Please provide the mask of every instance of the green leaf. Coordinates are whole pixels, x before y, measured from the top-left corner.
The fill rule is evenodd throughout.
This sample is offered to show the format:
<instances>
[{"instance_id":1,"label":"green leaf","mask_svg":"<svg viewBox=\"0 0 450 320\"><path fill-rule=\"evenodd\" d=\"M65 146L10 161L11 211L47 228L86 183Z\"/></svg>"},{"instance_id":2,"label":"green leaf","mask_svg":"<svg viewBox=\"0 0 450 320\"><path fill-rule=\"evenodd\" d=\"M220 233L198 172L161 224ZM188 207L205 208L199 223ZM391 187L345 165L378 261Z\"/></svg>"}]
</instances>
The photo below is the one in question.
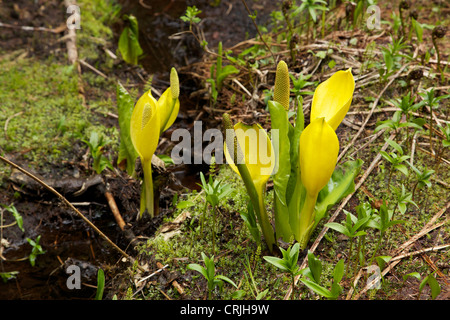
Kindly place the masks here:
<instances>
[{"instance_id":1,"label":"green leaf","mask_svg":"<svg viewBox=\"0 0 450 320\"><path fill-rule=\"evenodd\" d=\"M300 281L302 281L306 286L317 294L326 298L330 299L334 298L334 295L332 293L332 292L316 283L312 281L305 279L301 278Z\"/></svg>"},{"instance_id":2,"label":"green leaf","mask_svg":"<svg viewBox=\"0 0 450 320\"><path fill-rule=\"evenodd\" d=\"M278 139L272 139L272 143L277 157L274 171L277 172L273 175L274 189L278 198L283 205L286 205L286 190L290 175L291 169L290 153L289 128L288 114L284 107L280 103L273 101L269 101L268 104L271 120L271 128L278 131Z\"/></svg>"},{"instance_id":3,"label":"green leaf","mask_svg":"<svg viewBox=\"0 0 450 320\"><path fill-rule=\"evenodd\" d=\"M165 165L174 164L174 163L173 159L169 156L168 155L160 154L161 155L157 155L157 157L164 161Z\"/></svg>"},{"instance_id":4,"label":"green leaf","mask_svg":"<svg viewBox=\"0 0 450 320\"><path fill-rule=\"evenodd\" d=\"M263 258L268 262L272 264L278 268L285 272L289 272L290 271L284 260L276 257L270 256L264 256Z\"/></svg>"},{"instance_id":5,"label":"green leaf","mask_svg":"<svg viewBox=\"0 0 450 320\"><path fill-rule=\"evenodd\" d=\"M378 256L375 258L381 270L384 269L386 263L387 263L393 258L390 256Z\"/></svg>"},{"instance_id":6,"label":"green leaf","mask_svg":"<svg viewBox=\"0 0 450 320\"><path fill-rule=\"evenodd\" d=\"M413 277L419 280L421 280L421 277L419 273L417 272L413 272L405 275L403 275L403 280L405 280L409 277Z\"/></svg>"},{"instance_id":7,"label":"green leaf","mask_svg":"<svg viewBox=\"0 0 450 320\"><path fill-rule=\"evenodd\" d=\"M140 46L138 38L139 36L137 19L132 15L126 17L131 25L126 27L125 27L120 36L118 46L120 52L125 62L136 65L138 62L138 57L143 54L143 50Z\"/></svg>"},{"instance_id":8,"label":"green leaf","mask_svg":"<svg viewBox=\"0 0 450 320\"><path fill-rule=\"evenodd\" d=\"M118 119L120 131L119 134L120 140L119 151L118 164L125 160L126 160L126 167L127 172L130 176L133 175L135 168L135 162L138 155L134 147L131 139L130 130L130 121L131 117L134 107L134 102L127 90L123 87L120 81L117 86L116 96L118 109Z\"/></svg>"},{"instance_id":9,"label":"green leaf","mask_svg":"<svg viewBox=\"0 0 450 320\"><path fill-rule=\"evenodd\" d=\"M208 280L208 274L205 268L197 264L188 264L187 269L193 270L199 272L201 274Z\"/></svg>"},{"instance_id":10,"label":"green leaf","mask_svg":"<svg viewBox=\"0 0 450 320\"><path fill-rule=\"evenodd\" d=\"M184 209L190 207L195 206L195 203L191 201L180 201L176 206L177 209Z\"/></svg>"},{"instance_id":11,"label":"green leaf","mask_svg":"<svg viewBox=\"0 0 450 320\"><path fill-rule=\"evenodd\" d=\"M440 294L441 290L439 283L437 281L433 275L430 275L428 278L428 283L430 287L431 291L431 295L433 300Z\"/></svg>"},{"instance_id":12,"label":"green leaf","mask_svg":"<svg viewBox=\"0 0 450 320\"><path fill-rule=\"evenodd\" d=\"M238 288L236 284L230 279L227 277L223 275L216 275L215 278L221 280L222 280L232 285L236 288Z\"/></svg>"},{"instance_id":13,"label":"green leaf","mask_svg":"<svg viewBox=\"0 0 450 320\"><path fill-rule=\"evenodd\" d=\"M313 230L325 215L329 208L334 205L346 196L353 192L355 187L354 180L360 171L363 161L359 159L354 161L348 161L341 166L343 167L337 167L334 171L328 183L319 193L315 208L315 224Z\"/></svg>"},{"instance_id":14,"label":"green leaf","mask_svg":"<svg viewBox=\"0 0 450 320\"><path fill-rule=\"evenodd\" d=\"M230 75L239 73L239 70L235 67L231 65L226 65L218 72L217 77L217 89L220 91L224 80Z\"/></svg>"},{"instance_id":15,"label":"green leaf","mask_svg":"<svg viewBox=\"0 0 450 320\"><path fill-rule=\"evenodd\" d=\"M343 225L339 223L333 222L325 224L325 226L336 231L341 233L349 237L350 237L350 234L348 229Z\"/></svg>"},{"instance_id":16,"label":"green leaf","mask_svg":"<svg viewBox=\"0 0 450 320\"><path fill-rule=\"evenodd\" d=\"M416 35L418 39L419 42L422 42L423 40L423 28L422 24L418 22L413 18L412 19L412 23L414 30L415 28Z\"/></svg>"},{"instance_id":17,"label":"green leaf","mask_svg":"<svg viewBox=\"0 0 450 320\"><path fill-rule=\"evenodd\" d=\"M312 252L308 252L308 265L310 270L313 277L313 279L316 283L320 283L320 281L322 270L322 264L320 260L316 258Z\"/></svg>"},{"instance_id":18,"label":"green leaf","mask_svg":"<svg viewBox=\"0 0 450 320\"><path fill-rule=\"evenodd\" d=\"M344 260L342 259L340 259L336 265L334 271L333 278L335 283L337 284L341 281L344 274Z\"/></svg>"},{"instance_id":19,"label":"green leaf","mask_svg":"<svg viewBox=\"0 0 450 320\"><path fill-rule=\"evenodd\" d=\"M97 279L97 289L96 293L95 300L102 300L103 296L105 282L105 278L104 273L102 269L100 269L98 270Z\"/></svg>"},{"instance_id":20,"label":"green leaf","mask_svg":"<svg viewBox=\"0 0 450 320\"><path fill-rule=\"evenodd\" d=\"M266 296L269 291L269 289L267 289L261 292L256 296L256 300L261 300Z\"/></svg>"},{"instance_id":21,"label":"green leaf","mask_svg":"<svg viewBox=\"0 0 450 320\"><path fill-rule=\"evenodd\" d=\"M394 166L395 168L396 169L401 172L405 175L407 176L408 174L408 170L406 166L401 164Z\"/></svg>"},{"instance_id":22,"label":"green leaf","mask_svg":"<svg viewBox=\"0 0 450 320\"><path fill-rule=\"evenodd\" d=\"M5 206L5 210L6 210L12 213L15 219L20 230L23 232L25 231L23 225L23 219L22 217L15 207L14 204L12 204L8 206Z\"/></svg>"}]
</instances>

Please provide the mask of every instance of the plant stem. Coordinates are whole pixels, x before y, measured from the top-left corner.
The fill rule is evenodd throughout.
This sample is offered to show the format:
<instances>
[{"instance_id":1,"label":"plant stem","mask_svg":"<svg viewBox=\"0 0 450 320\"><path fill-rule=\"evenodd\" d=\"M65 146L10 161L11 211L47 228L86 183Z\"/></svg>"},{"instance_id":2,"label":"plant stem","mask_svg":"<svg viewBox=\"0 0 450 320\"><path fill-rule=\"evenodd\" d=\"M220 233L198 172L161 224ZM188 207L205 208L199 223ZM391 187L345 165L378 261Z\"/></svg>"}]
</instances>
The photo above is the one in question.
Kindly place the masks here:
<instances>
[{"instance_id":1,"label":"plant stem","mask_svg":"<svg viewBox=\"0 0 450 320\"><path fill-rule=\"evenodd\" d=\"M203 229L206 213L208 203L205 199L205 205L204 205L202 217L201 222L201 233L203 236Z\"/></svg>"},{"instance_id":2,"label":"plant stem","mask_svg":"<svg viewBox=\"0 0 450 320\"><path fill-rule=\"evenodd\" d=\"M143 163L144 179L145 197L145 206L148 212L153 219L154 213L154 206L153 185L152 175L151 164L151 160L144 159ZM143 211L142 213L141 211L141 217L142 215Z\"/></svg>"},{"instance_id":3,"label":"plant stem","mask_svg":"<svg viewBox=\"0 0 450 320\"><path fill-rule=\"evenodd\" d=\"M213 255L215 255L215 242L216 234L215 230L216 222L215 215L216 217L216 207L213 207L213 216L212 237L213 237L212 240L213 251Z\"/></svg>"},{"instance_id":4,"label":"plant stem","mask_svg":"<svg viewBox=\"0 0 450 320\"><path fill-rule=\"evenodd\" d=\"M384 232L381 232L380 230L380 237L379 237L377 245L374 251L370 261L369 264L370 265L372 265L373 261L378 250L381 244L383 236L384 236Z\"/></svg>"},{"instance_id":5,"label":"plant stem","mask_svg":"<svg viewBox=\"0 0 450 320\"><path fill-rule=\"evenodd\" d=\"M307 193L306 195L305 202L302 209L300 213L299 221L295 236L296 236L296 239L300 244L301 249L305 249L307 244L309 240L309 236L313 225L314 225L314 211L315 205L317 198L317 194L312 194Z\"/></svg>"}]
</instances>

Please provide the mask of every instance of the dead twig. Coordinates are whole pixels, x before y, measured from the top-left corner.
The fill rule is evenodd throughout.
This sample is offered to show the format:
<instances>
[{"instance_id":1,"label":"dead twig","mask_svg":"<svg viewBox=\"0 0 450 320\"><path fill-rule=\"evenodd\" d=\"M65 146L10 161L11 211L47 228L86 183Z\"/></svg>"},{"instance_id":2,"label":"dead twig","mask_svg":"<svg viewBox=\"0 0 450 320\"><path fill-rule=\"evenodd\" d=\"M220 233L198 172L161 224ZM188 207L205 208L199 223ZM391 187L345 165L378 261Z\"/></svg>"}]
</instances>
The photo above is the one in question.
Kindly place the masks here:
<instances>
[{"instance_id":1,"label":"dead twig","mask_svg":"<svg viewBox=\"0 0 450 320\"><path fill-rule=\"evenodd\" d=\"M107 191L104 194L107 200L109 206L111 210L118 225L122 231L123 231L126 224L121 215L118 208L114 198L111 192Z\"/></svg>"}]
</instances>

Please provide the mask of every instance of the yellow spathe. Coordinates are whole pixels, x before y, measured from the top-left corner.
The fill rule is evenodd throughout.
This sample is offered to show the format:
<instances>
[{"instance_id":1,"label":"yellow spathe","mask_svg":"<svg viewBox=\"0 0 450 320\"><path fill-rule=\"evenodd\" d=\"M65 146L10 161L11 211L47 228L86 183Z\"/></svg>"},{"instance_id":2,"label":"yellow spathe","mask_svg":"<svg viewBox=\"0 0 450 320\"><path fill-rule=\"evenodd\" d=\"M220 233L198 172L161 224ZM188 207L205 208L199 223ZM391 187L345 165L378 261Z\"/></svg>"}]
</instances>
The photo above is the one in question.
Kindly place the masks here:
<instances>
[{"instance_id":1,"label":"yellow spathe","mask_svg":"<svg viewBox=\"0 0 450 320\"><path fill-rule=\"evenodd\" d=\"M349 109L352 99L355 86L355 82L350 69L344 71L339 71L334 74L328 79L320 84L316 89L313 97L311 109L310 121L311 123L316 119L323 118L335 131L344 118Z\"/></svg>"},{"instance_id":2,"label":"yellow spathe","mask_svg":"<svg viewBox=\"0 0 450 320\"><path fill-rule=\"evenodd\" d=\"M303 132L300 138L300 144L299 155L301 175L301 180L306 189L308 194L313 195L317 195L320 190L327 184L335 168L339 151L339 142L336 134L332 127L325 121L325 118L319 118L310 123Z\"/></svg>"},{"instance_id":3,"label":"yellow spathe","mask_svg":"<svg viewBox=\"0 0 450 320\"><path fill-rule=\"evenodd\" d=\"M150 160L155 152L158 144L160 133L160 121L158 111L157 113L158 108L156 99L152 97L150 90L142 95L136 104L131 117L130 126L130 133L132 142L135 148L142 160Z\"/></svg>"},{"instance_id":4,"label":"yellow spathe","mask_svg":"<svg viewBox=\"0 0 450 320\"><path fill-rule=\"evenodd\" d=\"M266 131L258 124L254 124L250 126L240 123L234 124L234 129L238 144L238 145L242 151L237 153L244 156L244 160L239 160L244 162L248 170L252 180L255 185L262 186L267 182L273 172L275 164L275 153L271 142L267 135ZM224 151L227 162L236 173L240 174L229 152L225 141L224 146Z\"/></svg>"}]
</instances>

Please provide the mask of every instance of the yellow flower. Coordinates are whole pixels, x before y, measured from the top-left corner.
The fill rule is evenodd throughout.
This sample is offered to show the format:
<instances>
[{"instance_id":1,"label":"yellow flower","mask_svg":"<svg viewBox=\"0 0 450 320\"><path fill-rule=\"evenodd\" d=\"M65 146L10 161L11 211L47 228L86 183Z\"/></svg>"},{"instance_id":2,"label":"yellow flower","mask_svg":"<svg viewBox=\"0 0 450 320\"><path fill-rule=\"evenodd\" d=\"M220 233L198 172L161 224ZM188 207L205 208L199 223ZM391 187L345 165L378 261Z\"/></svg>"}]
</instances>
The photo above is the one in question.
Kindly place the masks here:
<instances>
[{"instance_id":1,"label":"yellow flower","mask_svg":"<svg viewBox=\"0 0 450 320\"><path fill-rule=\"evenodd\" d=\"M179 112L180 105L179 96L179 82L177 73L174 67L173 69L172 67L170 77L170 87L166 89L159 99L158 102L157 112L159 113L160 117L160 129L161 133L169 128L174 122Z\"/></svg>"},{"instance_id":2,"label":"yellow flower","mask_svg":"<svg viewBox=\"0 0 450 320\"><path fill-rule=\"evenodd\" d=\"M355 82L350 69L343 71L339 71L332 75L330 78L323 82L317 87L313 97L311 109L310 120L311 124L316 119L324 117L326 122L335 130L336 130L348 111L351 103L355 86Z\"/></svg>"},{"instance_id":3,"label":"yellow flower","mask_svg":"<svg viewBox=\"0 0 450 320\"><path fill-rule=\"evenodd\" d=\"M151 167L151 160L155 152L159 142L160 134L171 126L179 113L180 103L178 98L179 94L179 82L176 70L172 67L170 78L170 82L171 86L162 94L158 101L152 95L150 90L143 94L137 102L132 114L130 122L130 134L133 145L141 159L144 175L144 182L141 195L141 205L140 214L142 215L146 208L152 218L154 214L153 187Z\"/></svg>"},{"instance_id":4,"label":"yellow flower","mask_svg":"<svg viewBox=\"0 0 450 320\"><path fill-rule=\"evenodd\" d=\"M242 179L245 185L262 231L270 252L272 252L276 242L273 228L269 220L265 206L264 197L266 184L274 169L275 161L275 154L272 144L265 131L259 124L254 124L250 126L239 123L233 126L228 114L223 114L224 126L226 130L226 141L224 144L224 151L227 162L231 167Z\"/></svg>"},{"instance_id":5,"label":"yellow flower","mask_svg":"<svg viewBox=\"0 0 450 320\"><path fill-rule=\"evenodd\" d=\"M141 96L132 113L130 124L130 133L132 142L141 159L144 175L144 183L141 195L141 204L140 215L142 215L146 208L152 218L154 214L153 189L151 166L151 159L156 150L159 141L160 129L160 119L157 110L157 101L151 96L150 91Z\"/></svg>"},{"instance_id":6,"label":"yellow flower","mask_svg":"<svg viewBox=\"0 0 450 320\"><path fill-rule=\"evenodd\" d=\"M301 179L308 193L313 194L317 194L328 182L335 168L339 149L339 142L336 134L332 128L325 120L325 118L319 118L310 123L303 132L300 138L300 150L299 157L300 161Z\"/></svg>"},{"instance_id":7,"label":"yellow flower","mask_svg":"<svg viewBox=\"0 0 450 320\"><path fill-rule=\"evenodd\" d=\"M262 186L266 184L273 171L275 163L275 154L272 144L265 131L259 124L254 124L250 126L240 123L234 124L234 129L238 144L241 149L237 152L244 155L244 159L237 159L241 163L245 163L252 179L253 183L258 186ZM224 151L227 162L236 173L240 174L238 169L234 163L233 159L230 155L225 141L225 146Z\"/></svg>"},{"instance_id":8,"label":"yellow flower","mask_svg":"<svg viewBox=\"0 0 450 320\"><path fill-rule=\"evenodd\" d=\"M151 159L156 150L158 144L160 132L160 120L158 111L158 101L151 95L150 90L142 95L136 104L131 117L130 130L131 139L136 150L143 161Z\"/></svg>"}]
</instances>

